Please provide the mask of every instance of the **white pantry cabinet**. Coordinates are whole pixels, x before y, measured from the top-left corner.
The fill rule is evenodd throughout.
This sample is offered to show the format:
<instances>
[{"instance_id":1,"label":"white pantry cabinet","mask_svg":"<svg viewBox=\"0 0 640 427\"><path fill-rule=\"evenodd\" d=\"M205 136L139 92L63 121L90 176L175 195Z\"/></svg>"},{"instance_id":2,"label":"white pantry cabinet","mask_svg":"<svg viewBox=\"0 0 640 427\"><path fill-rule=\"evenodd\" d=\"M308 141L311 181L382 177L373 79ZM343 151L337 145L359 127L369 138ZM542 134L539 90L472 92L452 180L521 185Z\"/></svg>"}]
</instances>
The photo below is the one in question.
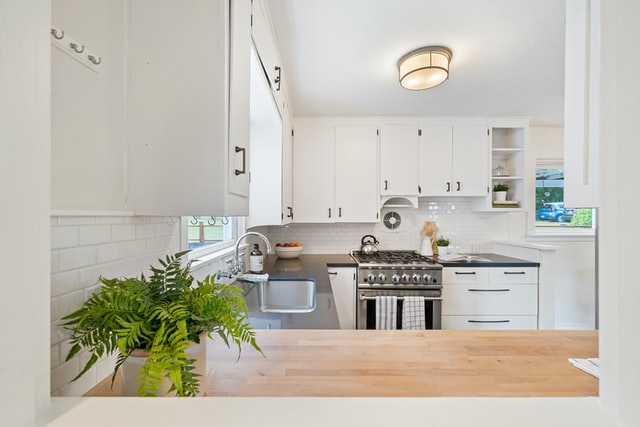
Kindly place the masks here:
<instances>
[{"instance_id":1,"label":"white pantry cabinet","mask_svg":"<svg viewBox=\"0 0 640 427\"><path fill-rule=\"evenodd\" d=\"M538 271L536 267L445 267L443 271L442 314L442 329L537 329L538 301Z\"/></svg>"},{"instance_id":2,"label":"white pantry cabinet","mask_svg":"<svg viewBox=\"0 0 640 427\"><path fill-rule=\"evenodd\" d=\"M293 202L294 222L301 223L368 222L377 222L379 218L379 199L377 183L378 171L378 135L377 128L372 126L358 126L303 123L295 126L293 141Z\"/></svg>"},{"instance_id":3,"label":"white pantry cabinet","mask_svg":"<svg viewBox=\"0 0 640 427\"><path fill-rule=\"evenodd\" d=\"M488 132L485 126L446 126L426 126L422 128L420 140L420 182L421 196L487 196L488 186Z\"/></svg>"},{"instance_id":4,"label":"white pantry cabinet","mask_svg":"<svg viewBox=\"0 0 640 427\"><path fill-rule=\"evenodd\" d=\"M380 193L381 197L398 196L419 196L419 165L418 161L419 147L419 126L407 125L388 125L381 128L380 157Z\"/></svg>"},{"instance_id":5,"label":"white pantry cabinet","mask_svg":"<svg viewBox=\"0 0 640 427\"><path fill-rule=\"evenodd\" d=\"M341 329L356 329L356 272L355 268L349 267L329 267L328 272L336 309Z\"/></svg>"},{"instance_id":6,"label":"white pantry cabinet","mask_svg":"<svg viewBox=\"0 0 640 427\"><path fill-rule=\"evenodd\" d=\"M136 214L165 215L249 215L249 109L251 25L251 0L190 1L187 8L184 2L177 1L135 0L128 9L128 124L127 135L129 144L128 163L128 205Z\"/></svg>"}]
</instances>

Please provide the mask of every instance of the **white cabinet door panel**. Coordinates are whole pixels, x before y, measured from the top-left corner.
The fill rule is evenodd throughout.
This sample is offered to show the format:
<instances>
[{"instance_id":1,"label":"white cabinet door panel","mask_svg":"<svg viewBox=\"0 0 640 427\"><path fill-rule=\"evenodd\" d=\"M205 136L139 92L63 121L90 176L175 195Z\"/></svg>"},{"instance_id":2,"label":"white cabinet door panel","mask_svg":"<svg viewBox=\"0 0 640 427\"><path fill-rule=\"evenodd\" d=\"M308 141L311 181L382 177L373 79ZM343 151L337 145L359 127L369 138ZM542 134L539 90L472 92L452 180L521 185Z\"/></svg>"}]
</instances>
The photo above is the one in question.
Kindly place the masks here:
<instances>
[{"instance_id":1,"label":"white cabinet door panel","mask_svg":"<svg viewBox=\"0 0 640 427\"><path fill-rule=\"evenodd\" d=\"M419 172L419 130L417 126L410 126L390 125L382 128L381 133L380 166L381 174L381 195L385 196L392 195L418 196Z\"/></svg>"},{"instance_id":2,"label":"white cabinet door panel","mask_svg":"<svg viewBox=\"0 0 640 427\"><path fill-rule=\"evenodd\" d=\"M377 222L379 213L378 174L378 133L377 128L370 126L337 126L335 130L336 143L335 148L335 194L336 222Z\"/></svg>"},{"instance_id":3,"label":"white cabinet door panel","mask_svg":"<svg viewBox=\"0 0 640 427\"><path fill-rule=\"evenodd\" d=\"M489 138L486 127L480 126L457 126L453 128L453 150L452 179L453 195L460 196L486 196L488 192Z\"/></svg>"},{"instance_id":4,"label":"white cabinet door panel","mask_svg":"<svg viewBox=\"0 0 640 427\"><path fill-rule=\"evenodd\" d=\"M294 221L311 223L326 222L332 222L335 214L334 203L335 169L335 131L333 126L301 126L295 127L293 146L293 185Z\"/></svg>"},{"instance_id":5,"label":"white cabinet door panel","mask_svg":"<svg viewBox=\"0 0 640 427\"><path fill-rule=\"evenodd\" d=\"M453 151L452 126L429 126L422 129L422 135L420 139L420 179L421 195L430 196L448 196L452 195L451 177L451 167L453 160Z\"/></svg>"},{"instance_id":6,"label":"white cabinet door panel","mask_svg":"<svg viewBox=\"0 0 640 427\"><path fill-rule=\"evenodd\" d=\"M479 268L463 267L459 268L453 267L447 267L443 269L443 284L487 284L489 276L489 268Z\"/></svg>"},{"instance_id":7,"label":"white cabinet door panel","mask_svg":"<svg viewBox=\"0 0 640 427\"><path fill-rule=\"evenodd\" d=\"M537 316L448 316L442 316L442 329L472 330L533 330L537 329Z\"/></svg>"},{"instance_id":8,"label":"white cabinet door panel","mask_svg":"<svg viewBox=\"0 0 640 427\"><path fill-rule=\"evenodd\" d=\"M489 283L493 284L504 283L525 283L536 284L538 280L538 268L527 268L509 267L507 268L501 268L491 269L489 273Z\"/></svg>"},{"instance_id":9,"label":"white cabinet door panel","mask_svg":"<svg viewBox=\"0 0 640 427\"><path fill-rule=\"evenodd\" d=\"M491 314L512 315L537 315L537 285L522 284L497 286L451 285L444 284L442 295L443 299L442 313L446 315L487 315Z\"/></svg>"}]
</instances>

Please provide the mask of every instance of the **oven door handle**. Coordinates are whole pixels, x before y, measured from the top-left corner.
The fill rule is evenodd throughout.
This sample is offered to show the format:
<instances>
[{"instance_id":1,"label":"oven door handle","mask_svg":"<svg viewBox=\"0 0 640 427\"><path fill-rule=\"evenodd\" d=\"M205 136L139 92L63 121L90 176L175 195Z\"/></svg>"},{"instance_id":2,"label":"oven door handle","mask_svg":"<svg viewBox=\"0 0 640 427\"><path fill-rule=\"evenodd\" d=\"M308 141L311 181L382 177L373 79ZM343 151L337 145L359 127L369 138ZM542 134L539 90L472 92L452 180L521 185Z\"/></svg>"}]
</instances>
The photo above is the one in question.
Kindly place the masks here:
<instances>
[{"instance_id":1,"label":"oven door handle","mask_svg":"<svg viewBox=\"0 0 640 427\"><path fill-rule=\"evenodd\" d=\"M442 297L423 297L425 301L442 301ZM359 298L361 301L368 300L374 300L377 298L375 297L368 297L362 294L360 294ZM399 300L403 300L404 298L403 296L402 296L395 297Z\"/></svg>"}]
</instances>

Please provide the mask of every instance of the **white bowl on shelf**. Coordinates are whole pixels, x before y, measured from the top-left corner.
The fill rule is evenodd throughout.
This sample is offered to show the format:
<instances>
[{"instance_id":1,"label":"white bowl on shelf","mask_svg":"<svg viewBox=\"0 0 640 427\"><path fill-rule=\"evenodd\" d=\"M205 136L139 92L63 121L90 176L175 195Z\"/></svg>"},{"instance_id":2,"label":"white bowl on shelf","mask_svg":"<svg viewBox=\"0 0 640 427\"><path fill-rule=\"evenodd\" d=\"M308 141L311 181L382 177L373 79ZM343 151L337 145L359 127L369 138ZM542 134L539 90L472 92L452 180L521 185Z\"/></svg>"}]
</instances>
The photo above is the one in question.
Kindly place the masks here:
<instances>
[{"instance_id":1,"label":"white bowl on shelf","mask_svg":"<svg viewBox=\"0 0 640 427\"><path fill-rule=\"evenodd\" d=\"M289 259L295 258L299 257L302 252L303 248L302 246L292 247L279 247L275 246L274 251L278 258Z\"/></svg>"}]
</instances>

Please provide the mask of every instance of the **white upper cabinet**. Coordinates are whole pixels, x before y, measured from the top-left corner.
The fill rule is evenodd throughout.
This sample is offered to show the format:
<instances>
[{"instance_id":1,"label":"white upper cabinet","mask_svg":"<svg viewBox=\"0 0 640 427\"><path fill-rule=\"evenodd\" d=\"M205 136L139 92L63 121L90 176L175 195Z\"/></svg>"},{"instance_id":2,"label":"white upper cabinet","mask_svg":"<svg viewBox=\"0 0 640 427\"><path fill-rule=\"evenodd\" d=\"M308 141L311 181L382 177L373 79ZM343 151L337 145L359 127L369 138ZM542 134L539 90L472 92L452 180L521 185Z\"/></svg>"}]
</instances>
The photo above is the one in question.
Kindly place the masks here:
<instances>
[{"instance_id":1,"label":"white upper cabinet","mask_svg":"<svg viewBox=\"0 0 640 427\"><path fill-rule=\"evenodd\" d=\"M334 206L335 160L335 127L328 125L295 125L293 141L293 200L294 222L311 223L317 223L334 222L335 211Z\"/></svg>"},{"instance_id":2,"label":"white upper cabinet","mask_svg":"<svg viewBox=\"0 0 640 427\"><path fill-rule=\"evenodd\" d=\"M418 126L408 125L388 125L383 127L381 131L380 154L380 196L418 196L419 172L418 156L420 143Z\"/></svg>"},{"instance_id":3,"label":"white upper cabinet","mask_svg":"<svg viewBox=\"0 0 640 427\"><path fill-rule=\"evenodd\" d=\"M335 130L336 141L335 172L335 206L337 210L336 222L377 222L379 218L378 166L378 129L372 126L337 126Z\"/></svg>"},{"instance_id":4,"label":"white upper cabinet","mask_svg":"<svg viewBox=\"0 0 640 427\"><path fill-rule=\"evenodd\" d=\"M487 128L483 126L444 126L426 126L422 128L422 135L420 139L420 182L421 196L486 196L488 191L488 141Z\"/></svg>"},{"instance_id":5,"label":"white upper cabinet","mask_svg":"<svg viewBox=\"0 0 640 427\"><path fill-rule=\"evenodd\" d=\"M293 202L294 222L303 223L364 222L377 222L379 217L378 168L378 136L377 128L373 126L334 126L330 124L305 123L296 125L294 134L293 149Z\"/></svg>"},{"instance_id":6,"label":"white upper cabinet","mask_svg":"<svg viewBox=\"0 0 640 427\"><path fill-rule=\"evenodd\" d=\"M137 0L131 3L128 12L128 65L129 71L127 111L129 116L127 134L129 147L128 206L137 214L166 215L247 215L249 211L249 96L251 25L251 0L217 1L198 0L189 2L189 7L178 1Z\"/></svg>"}]
</instances>

